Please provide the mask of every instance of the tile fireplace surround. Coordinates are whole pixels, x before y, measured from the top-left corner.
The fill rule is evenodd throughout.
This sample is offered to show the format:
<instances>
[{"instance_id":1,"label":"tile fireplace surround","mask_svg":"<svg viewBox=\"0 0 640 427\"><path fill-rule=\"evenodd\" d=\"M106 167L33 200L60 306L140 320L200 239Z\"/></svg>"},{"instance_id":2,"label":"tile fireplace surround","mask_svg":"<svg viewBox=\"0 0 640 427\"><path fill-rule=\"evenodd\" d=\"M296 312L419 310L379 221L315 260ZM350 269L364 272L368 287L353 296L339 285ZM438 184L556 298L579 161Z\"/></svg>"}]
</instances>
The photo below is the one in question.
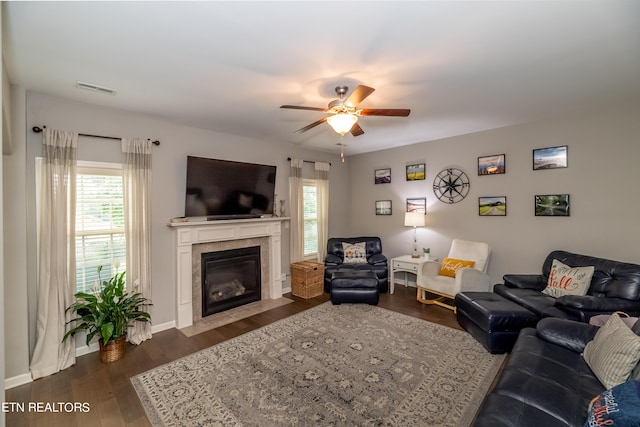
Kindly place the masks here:
<instances>
[{"instance_id":1,"label":"tile fireplace surround","mask_svg":"<svg viewBox=\"0 0 640 427\"><path fill-rule=\"evenodd\" d=\"M223 250L233 247L245 247L257 244L261 246L261 256L268 259L262 261L262 300L282 298L281 261L281 224L289 218L260 218L258 219L230 220L191 222L172 222L168 225L175 231L176 259L176 329L191 326L201 312L200 301L195 298L201 291L196 291L194 285L200 287L200 279L194 280L200 271L200 254L203 250L210 251Z\"/></svg>"}]
</instances>

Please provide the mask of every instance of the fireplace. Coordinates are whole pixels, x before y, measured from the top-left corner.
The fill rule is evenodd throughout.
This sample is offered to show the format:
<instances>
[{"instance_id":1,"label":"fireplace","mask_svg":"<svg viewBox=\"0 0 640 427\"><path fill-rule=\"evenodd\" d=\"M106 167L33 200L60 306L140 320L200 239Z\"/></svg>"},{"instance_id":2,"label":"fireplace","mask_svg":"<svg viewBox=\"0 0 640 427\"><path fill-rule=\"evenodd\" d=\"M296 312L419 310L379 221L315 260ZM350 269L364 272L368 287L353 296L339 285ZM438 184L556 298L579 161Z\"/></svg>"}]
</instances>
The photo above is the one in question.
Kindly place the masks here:
<instances>
[{"instance_id":1,"label":"fireplace","mask_svg":"<svg viewBox=\"0 0 640 427\"><path fill-rule=\"evenodd\" d=\"M169 225L174 231L176 250L176 325L178 329L190 326L196 321L202 319L202 285L201 254L255 246L260 246L261 266L261 291L260 300L282 298L282 276L281 223L287 220L286 218L258 218L260 219L215 221L172 221Z\"/></svg>"},{"instance_id":2,"label":"fireplace","mask_svg":"<svg viewBox=\"0 0 640 427\"><path fill-rule=\"evenodd\" d=\"M203 253L201 254L202 288L202 317L210 315L256 301L261 300L261 269L260 246L249 247Z\"/></svg>"}]
</instances>

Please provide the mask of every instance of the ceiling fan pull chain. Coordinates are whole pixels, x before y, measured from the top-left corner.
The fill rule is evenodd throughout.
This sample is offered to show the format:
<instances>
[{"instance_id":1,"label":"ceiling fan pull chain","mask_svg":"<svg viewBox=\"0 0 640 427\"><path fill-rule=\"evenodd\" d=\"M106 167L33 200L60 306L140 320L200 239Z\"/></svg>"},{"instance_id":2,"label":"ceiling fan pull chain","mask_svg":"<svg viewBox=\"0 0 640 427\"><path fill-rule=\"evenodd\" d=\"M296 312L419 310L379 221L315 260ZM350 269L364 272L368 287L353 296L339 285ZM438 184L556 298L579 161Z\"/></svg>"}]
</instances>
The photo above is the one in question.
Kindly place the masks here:
<instances>
[{"instance_id":1,"label":"ceiling fan pull chain","mask_svg":"<svg viewBox=\"0 0 640 427\"><path fill-rule=\"evenodd\" d=\"M344 153L344 134L342 134L341 137L341 144L340 142L341 154L340 152L341 162L343 163L345 162Z\"/></svg>"}]
</instances>

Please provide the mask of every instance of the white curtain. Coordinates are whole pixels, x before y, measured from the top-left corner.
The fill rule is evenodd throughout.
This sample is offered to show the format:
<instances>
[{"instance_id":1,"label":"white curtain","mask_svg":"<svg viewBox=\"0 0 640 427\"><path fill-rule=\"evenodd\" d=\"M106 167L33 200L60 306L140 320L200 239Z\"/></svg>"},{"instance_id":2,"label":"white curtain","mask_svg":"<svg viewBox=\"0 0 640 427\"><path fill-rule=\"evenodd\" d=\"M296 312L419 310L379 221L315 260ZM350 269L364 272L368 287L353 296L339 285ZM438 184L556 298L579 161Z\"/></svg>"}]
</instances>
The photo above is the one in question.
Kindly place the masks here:
<instances>
[{"instance_id":1,"label":"white curtain","mask_svg":"<svg viewBox=\"0 0 640 427\"><path fill-rule=\"evenodd\" d=\"M318 251L318 261L322 262L325 259L328 236L328 215L329 193L329 175L330 163L315 162L315 173L317 196L317 213Z\"/></svg>"},{"instance_id":2,"label":"white curtain","mask_svg":"<svg viewBox=\"0 0 640 427\"><path fill-rule=\"evenodd\" d=\"M291 159L289 183L289 194L291 218L290 221L291 226L290 243L290 257L292 263L304 260L304 221L302 205L303 205L303 180L302 176L303 160L299 159Z\"/></svg>"},{"instance_id":3,"label":"white curtain","mask_svg":"<svg viewBox=\"0 0 640 427\"><path fill-rule=\"evenodd\" d=\"M126 269L127 291L132 292L139 292L145 297L151 299L151 277L150 254L151 249L150 230L151 152L151 142L141 138L122 138L123 171L123 186L126 246ZM151 337L151 322L137 322L127 331L128 341L134 344L138 344Z\"/></svg>"},{"instance_id":4,"label":"white curtain","mask_svg":"<svg viewBox=\"0 0 640 427\"><path fill-rule=\"evenodd\" d=\"M71 312L65 312L66 308L72 304L76 286L75 257L75 195L78 133L45 128L43 135L43 147L44 157L40 178L38 221L38 271L36 342L30 368L34 380L63 370L75 363L75 343L74 339L61 340L66 331L66 323L73 317Z\"/></svg>"}]
</instances>

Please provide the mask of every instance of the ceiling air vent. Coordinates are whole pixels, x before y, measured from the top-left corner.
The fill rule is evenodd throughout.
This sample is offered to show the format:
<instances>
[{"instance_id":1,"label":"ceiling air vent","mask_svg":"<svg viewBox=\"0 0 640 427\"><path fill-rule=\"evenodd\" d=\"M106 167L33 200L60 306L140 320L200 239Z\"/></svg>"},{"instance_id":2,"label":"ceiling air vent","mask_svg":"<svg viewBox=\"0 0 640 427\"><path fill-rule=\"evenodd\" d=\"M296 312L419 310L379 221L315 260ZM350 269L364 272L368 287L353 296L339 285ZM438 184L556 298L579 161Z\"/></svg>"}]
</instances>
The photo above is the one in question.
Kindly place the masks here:
<instances>
[{"instance_id":1,"label":"ceiling air vent","mask_svg":"<svg viewBox=\"0 0 640 427\"><path fill-rule=\"evenodd\" d=\"M116 95L117 91L116 90L86 82L77 81L76 83L76 87L82 89L88 90L100 93L112 95Z\"/></svg>"}]
</instances>

